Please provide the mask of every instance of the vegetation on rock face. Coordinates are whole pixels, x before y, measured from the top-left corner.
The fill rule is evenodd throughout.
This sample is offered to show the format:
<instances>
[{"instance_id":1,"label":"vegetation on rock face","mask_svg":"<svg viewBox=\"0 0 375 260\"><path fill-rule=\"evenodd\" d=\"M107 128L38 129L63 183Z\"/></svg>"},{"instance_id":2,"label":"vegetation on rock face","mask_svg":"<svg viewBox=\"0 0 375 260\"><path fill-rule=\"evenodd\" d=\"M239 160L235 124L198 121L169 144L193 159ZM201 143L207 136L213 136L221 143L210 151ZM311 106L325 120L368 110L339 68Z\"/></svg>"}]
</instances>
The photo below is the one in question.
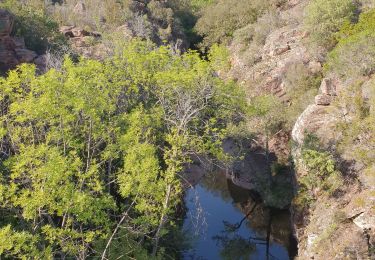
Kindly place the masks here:
<instances>
[{"instance_id":1,"label":"vegetation on rock face","mask_svg":"<svg viewBox=\"0 0 375 260\"><path fill-rule=\"evenodd\" d=\"M335 48L329 53L326 68L327 72L335 73L344 80L351 79L352 83L341 91L341 99L334 104L343 111L346 111L346 115L343 115L338 124L337 129L343 134L338 146L340 151L344 154L349 155L359 163L363 164L369 172L373 171L374 159L374 139L375 135L374 122L375 117L374 113L375 99L374 84L373 80L369 80L365 81L364 77L371 77L375 70L375 47L374 49L375 35L374 31L375 25L375 10L372 9L361 14L357 23L346 22L341 28L336 37L338 42Z\"/></svg>"},{"instance_id":2,"label":"vegetation on rock face","mask_svg":"<svg viewBox=\"0 0 375 260\"><path fill-rule=\"evenodd\" d=\"M258 10L246 0L231 2L221 0L212 5L208 6L203 12L201 18L197 21L196 30L205 37L204 42L207 47L215 43L227 43L229 39L233 36L234 31L250 23L256 21Z\"/></svg>"},{"instance_id":3,"label":"vegetation on rock face","mask_svg":"<svg viewBox=\"0 0 375 260\"><path fill-rule=\"evenodd\" d=\"M285 74L286 90L289 101L288 107L285 109L287 114L286 117L286 127L292 128L298 117L309 104L313 103L315 95L317 94L322 78L321 73L312 73L301 63L294 63L289 66Z\"/></svg>"},{"instance_id":4,"label":"vegetation on rock face","mask_svg":"<svg viewBox=\"0 0 375 260\"><path fill-rule=\"evenodd\" d=\"M266 11L271 9L277 6L281 6L285 1L281 0L253 1L250 2L246 0L232 1L220 0L215 2L203 9L195 27L198 33L204 37L202 45L208 47L215 43L223 43L227 44L233 37L235 31L256 22L258 17L262 15Z\"/></svg>"},{"instance_id":5,"label":"vegetation on rock face","mask_svg":"<svg viewBox=\"0 0 375 260\"><path fill-rule=\"evenodd\" d=\"M300 209L311 207L313 203L319 196L321 197L324 195L331 196L341 189L344 184L344 179L341 172L337 168L337 162L331 153L322 149L318 138L312 134L308 134L304 144L300 151L300 155L295 159L299 160L298 167L301 174L298 179L299 185L299 190L294 202L296 207Z\"/></svg>"},{"instance_id":6,"label":"vegetation on rock face","mask_svg":"<svg viewBox=\"0 0 375 260\"><path fill-rule=\"evenodd\" d=\"M305 21L304 21L306 28L310 33L310 38L313 44L323 47L327 49L330 49L336 44L335 33L340 30L341 26L346 22L355 19L355 15L356 7L352 0L314 0L310 2L305 11L306 12Z\"/></svg>"},{"instance_id":7,"label":"vegetation on rock face","mask_svg":"<svg viewBox=\"0 0 375 260\"><path fill-rule=\"evenodd\" d=\"M288 21L282 9L301 4L283 0L172 0L168 1L146 0L29 1L3 0L0 6L14 13L16 25L12 36L24 37L28 48L41 54L51 49L60 55L69 44L58 31L58 25L70 25L97 32L102 37L84 36L86 45L103 44L109 56L100 61L82 58L57 57L56 66L48 66L43 76L33 65L23 64L0 79L0 253L0 257L29 259L70 258L116 258L120 256L139 259L160 258L177 258L180 252L166 249L178 224L174 217L183 196L180 174L192 159L202 155L222 161L228 157L223 151L222 142L227 136L254 141L263 151L269 165L270 178L264 184L263 200L272 206L288 204L295 193L288 175L294 164L288 154L277 161L271 161L271 139L281 132L289 133L298 116L313 100L323 76L338 76L345 84L336 89L321 91L341 113L335 131L341 134L329 150L309 134L298 152L299 189L295 205L313 210L313 202L332 199L347 186L346 167L339 170L337 159L355 161L362 188L374 187L375 143L375 91L373 75L375 71L375 17L374 0L307 0L303 21ZM248 87L245 92L233 82L220 79L229 69L230 53L226 46L236 48L246 70L255 67L252 79L244 77ZM317 244L323 247L325 241L335 233L347 216L340 210L325 233L321 234ZM243 249L246 257L253 248L241 240L223 241L222 256L233 255L233 245ZM209 52L205 55L187 50L188 42ZM316 47L323 49L318 60L309 60L309 51L316 52ZM290 53L303 58L282 58ZM367 202L360 200L357 204L364 207ZM254 73L262 75L255 82Z\"/></svg>"},{"instance_id":8,"label":"vegetation on rock face","mask_svg":"<svg viewBox=\"0 0 375 260\"><path fill-rule=\"evenodd\" d=\"M375 41L375 33L374 29L375 25L375 10L372 10L360 15L358 23L352 23L348 21L344 23L340 30L337 34L336 38L338 42L337 46L330 52L328 56L327 69L336 73L341 76L349 77L365 76L371 75L374 71L375 67L375 49L374 45Z\"/></svg>"},{"instance_id":9,"label":"vegetation on rock face","mask_svg":"<svg viewBox=\"0 0 375 260\"><path fill-rule=\"evenodd\" d=\"M7 0L0 3L0 7L8 10L15 16L14 35L19 37L23 37L25 40L26 47L40 54L44 53L47 49L56 48L62 45L66 44L63 36L58 31L58 23L49 16L45 11L44 6L41 1L33 1L27 5L15 0Z\"/></svg>"},{"instance_id":10,"label":"vegetation on rock face","mask_svg":"<svg viewBox=\"0 0 375 260\"><path fill-rule=\"evenodd\" d=\"M80 258L104 255L115 258L111 253L114 245L119 246L119 240L128 242L122 244L122 253L135 258L144 251L131 249L135 245L150 250L155 256L159 251L168 226L173 225L169 218L180 200L181 190L178 174L194 153L221 157L221 141L225 136L225 128L228 123L238 121L243 102L241 92L234 84L225 83L216 77L210 62L201 60L197 53L191 52L178 56L167 47L157 48L149 42L131 41L117 55L102 62L82 58L77 65L67 58L60 71L52 69L43 75L36 76L34 65L23 65L4 78L0 78L1 108L1 151L0 210L3 217L0 223L0 240L8 242L0 244L0 254L8 257L35 258L48 258L54 256L74 256ZM121 239L116 233L113 245L111 233L116 225L121 225Z\"/></svg>"}]
</instances>

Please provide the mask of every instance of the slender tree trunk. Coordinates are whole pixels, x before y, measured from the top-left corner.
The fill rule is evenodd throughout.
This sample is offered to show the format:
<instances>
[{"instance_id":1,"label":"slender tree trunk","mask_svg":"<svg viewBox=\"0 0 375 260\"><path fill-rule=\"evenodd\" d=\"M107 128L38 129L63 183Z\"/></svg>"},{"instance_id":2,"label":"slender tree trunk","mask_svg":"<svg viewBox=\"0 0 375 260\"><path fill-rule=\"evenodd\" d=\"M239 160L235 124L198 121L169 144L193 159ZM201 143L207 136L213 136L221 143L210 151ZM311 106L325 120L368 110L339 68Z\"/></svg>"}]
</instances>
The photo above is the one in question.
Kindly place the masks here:
<instances>
[{"instance_id":1,"label":"slender tree trunk","mask_svg":"<svg viewBox=\"0 0 375 260\"><path fill-rule=\"evenodd\" d=\"M116 226L116 227L111 235L111 236L108 241L104 250L101 257L101 260L103 260L107 259L106 256L108 249L113 240L115 235L118 231L118 229L119 229L126 218L127 217L130 210L135 203L138 196L138 194L137 194L134 199L133 201L125 212L124 212L122 217Z\"/></svg>"},{"instance_id":2,"label":"slender tree trunk","mask_svg":"<svg viewBox=\"0 0 375 260\"><path fill-rule=\"evenodd\" d=\"M166 212L168 208L169 204L172 187L172 186L170 183L167 187L166 195L164 204L163 208L163 212L160 219L160 222L155 235L155 240L152 255L155 256L156 256L157 251L160 238L161 231L165 224L167 219Z\"/></svg>"},{"instance_id":3,"label":"slender tree trunk","mask_svg":"<svg viewBox=\"0 0 375 260\"><path fill-rule=\"evenodd\" d=\"M114 237L121 225L125 219L127 215L128 214L124 214L118 223L111 236L107 243L105 248L102 254L101 259L102 260L108 259L106 257L107 251L110 245L111 244Z\"/></svg>"},{"instance_id":4,"label":"slender tree trunk","mask_svg":"<svg viewBox=\"0 0 375 260\"><path fill-rule=\"evenodd\" d=\"M87 152L86 169L86 173L88 172L90 165L91 155L90 151L91 147L92 129L92 121L90 117L90 122L89 133L87 145Z\"/></svg>"},{"instance_id":5,"label":"slender tree trunk","mask_svg":"<svg viewBox=\"0 0 375 260\"><path fill-rule=\"evenodd\" d=\"M272 216L272 210L270 210L269 217L268 226L267 224L267 229L266 246L266 259L269 260L270 254L269 250L270 248L270 238L271 232Z\"/></svg>"}]
</instances>

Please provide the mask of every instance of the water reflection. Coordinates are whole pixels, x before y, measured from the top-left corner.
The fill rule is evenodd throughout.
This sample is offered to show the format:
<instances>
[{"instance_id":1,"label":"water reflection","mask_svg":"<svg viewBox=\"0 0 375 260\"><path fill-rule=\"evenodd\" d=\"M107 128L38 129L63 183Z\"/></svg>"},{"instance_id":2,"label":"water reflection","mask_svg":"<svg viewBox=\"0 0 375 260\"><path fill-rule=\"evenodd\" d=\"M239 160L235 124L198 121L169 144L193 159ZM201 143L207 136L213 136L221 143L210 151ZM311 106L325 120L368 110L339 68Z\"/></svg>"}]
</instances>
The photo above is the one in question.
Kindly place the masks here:
<instances>
[{"instance_id":1,"label":"water reflection","mask_svg":"<svg viewBox=\"0 0 375 260\"><path fill-rule=\"evenodd\" d=\"M289 259L288 251L291 247L290 239L292 234L289 215L288 211L275 211L263 206L260 199L256 194L235 185L222 174L210 174L202 179L200 183L188 191L186 197L186 204L188 211L183 227L189 233L192 238L192 247L184 252L183 257L185 259Z\"/></svg>"}]
</instances>

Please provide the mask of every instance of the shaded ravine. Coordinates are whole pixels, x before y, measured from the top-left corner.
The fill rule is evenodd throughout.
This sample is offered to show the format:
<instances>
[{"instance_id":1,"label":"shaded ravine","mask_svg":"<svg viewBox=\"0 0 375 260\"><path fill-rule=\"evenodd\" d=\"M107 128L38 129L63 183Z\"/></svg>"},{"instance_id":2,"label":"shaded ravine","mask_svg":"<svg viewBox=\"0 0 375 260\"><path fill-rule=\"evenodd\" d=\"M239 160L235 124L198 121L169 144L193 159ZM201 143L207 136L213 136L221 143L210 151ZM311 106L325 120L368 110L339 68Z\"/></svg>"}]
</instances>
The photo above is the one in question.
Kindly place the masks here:
<instances>
[{"instance_id":1,"label":"shaded ravine","mask_svg":"<svg viewBox=\"0 0 375 260\"><path fill-rule=\"evenodd\" d=\"M258 195L251 191L237 186L222 173L218 173L212 174L206 174L198 184L188 190L185 197L185 203L187 211L183 226L183 230L189 234L190 240L190 249L184 251L183 255L183 259L287 259L293 258L296 252L296 245L293 235L290 217L289 210L277 210L266 207L262 204L261 200Z\"/></svg>"}]
</instances>

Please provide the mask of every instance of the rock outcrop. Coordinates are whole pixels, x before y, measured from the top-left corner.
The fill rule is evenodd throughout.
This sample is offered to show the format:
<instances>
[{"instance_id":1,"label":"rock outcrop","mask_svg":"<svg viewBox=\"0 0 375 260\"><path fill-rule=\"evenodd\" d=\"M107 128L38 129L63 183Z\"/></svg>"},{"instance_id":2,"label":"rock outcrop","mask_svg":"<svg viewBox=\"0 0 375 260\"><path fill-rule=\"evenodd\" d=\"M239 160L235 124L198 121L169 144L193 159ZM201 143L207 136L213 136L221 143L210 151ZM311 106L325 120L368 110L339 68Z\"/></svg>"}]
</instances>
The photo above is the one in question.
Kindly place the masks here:
<instances>
[{"instance_id":1,"label":"rock outcrop","mask_svg":"<svg viewBox=\"0 0 375 260\"><path fill-rule=\"evenodd\" d=\"M103 59L107 55L109 51L107 47L99 41L101 37L101 33L93 31L92 32L76 26L61 26L59 30L70 42L73 49L76 53L83 56L88 58Z\"/></svg>"},{"instance_id":2,"label":"rock outcrop","mask_svg":"<svg viewBox=\"0 0 375 260\"><path fill-rule=\"evenodd\" d=\"M11 33L13 30L14 21L14 17L12 14L5 10L0 9L0 71L4 72L10 69L15 68L18 64L23 63L30 63L34 61L38 56L35 52L30 50L26 48L25 43L23 38L16 37L12 37Z\"/></svg>"},{"instance_id":3,"label":"rock outcrop","mask_svg":"<svg viewBox=\"0 0 375 260\"><path fill-rule=\"evenodd\" d=\"M266 38L264 46L258 51L259 57L254 64L248 64L246 57L243 53L250 52L254 50L247 50L243 51L244 46L235 42L231 44L230 48L232 52L232 56L231 60L232 66L230 77L236 78L242 85L251 87L255 95L266 93L271 93L278 97L283 101L288 101L285 75L291 64L303 64L307 71L311 72L312 74L320 72L322 68L321 62L310 54L303 42L308 35L301 24L303 12L303 2L299 1L290 1L286 6L286 10L279 10L278 14L282 22L283 26L273 29Z\"/></svg>"},{"instance_id":4,"label":"rock outcrop","mask_svg":"<svg viewBox=\"0 0 375 260\"><path fill-rule=\"evenodd\" d=\"M315 98L315 103L307 107L304 112L300 115L295 124L292 131L292 138L297 144L302 145L307 134L313 134L321 140L323 144L327 145L327 147L337 140L337 133L334 129L336 123L339 116L339 112L337 108L330 106L337 94L337 90L341 87L339 81L333 78L326 78L321 81L320 92Z\"/></svg>"},{"instance_id":5,"label":"rock outcrop","mask_svg":"<svg viewBox=\"0 0 375 260\"><path fill-rule=\"evenodd\" d=\"M352 79L342 82L334 75L326 75L320 84L319 92L298 118L290 135L297 147L293 152L296 167L296 175L297 183L306 172L306 168L300 159L301 148L308 134L312 134L321 141L323 150L332 152L337 160L338 168L341 172L344 183L341 191L330 196L318 189L312 191L315 201L311 206L302 210L295 210L294 217L299 247L298 259L375 259L375 225L374 213L375 196L374 190L375 176L375 166L372 171L361 172L363 167L350 156L345 157L345 152L338 153L337 145L342 135L337 127L338 120L351 121L350 108L342 104L343 92L348 86L364 82L361 88L363 100L369 100L374 94L374 81L364 78L356 82ZM229 74L224 76L237 79L239 83L249 89L249 96L255 96L263 94L273 94L285 102L289 102L287 75L294 64L302 65L305 71L314 74L321 72L323 59L304 43L309 36L302 25L304 8L308 2L307 0L288 0L283 7L278 9L278 14L283 22L269 32L264 45L250 48L252 42L248 45L233 41L230 46L232 68ZM251 170L250 164L245 166L245 176L256 176ZM370 104L370 111L374 111L375 107ZM251 51L256 56L247 56Z\"/></svg>"}]
</instances>

